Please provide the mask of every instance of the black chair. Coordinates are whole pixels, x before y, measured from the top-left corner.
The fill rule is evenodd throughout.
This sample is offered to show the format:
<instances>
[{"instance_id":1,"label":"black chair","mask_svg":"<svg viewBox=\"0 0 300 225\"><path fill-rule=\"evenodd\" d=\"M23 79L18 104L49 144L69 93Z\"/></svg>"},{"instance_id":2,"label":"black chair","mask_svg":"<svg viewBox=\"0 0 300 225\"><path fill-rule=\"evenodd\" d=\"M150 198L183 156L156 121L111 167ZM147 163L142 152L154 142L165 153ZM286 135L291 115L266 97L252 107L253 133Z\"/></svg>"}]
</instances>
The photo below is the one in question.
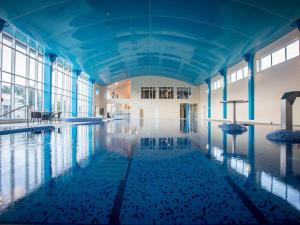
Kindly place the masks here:
<instances>
[{"instance_id":1,"label":"black chair","mask_svg":"<svg viewBox=\"0 0 300 225\"><path fill-rule=\"evenodd\" d=\"M42 118L42 113L40 112L31 112L31 122L41 122Z\"/></svg>"},{"instance_id":2,"label":"black chair","mask_svg":"<svg viewBox=\"0 0 300 225\"><path fill-rule=\"evenodd\" d=\"M52 118L50 117L52 117L52 113L50 112L43 112L41 115L41 121L46 121L51 122Z\"/></svg>"}]
</instances>

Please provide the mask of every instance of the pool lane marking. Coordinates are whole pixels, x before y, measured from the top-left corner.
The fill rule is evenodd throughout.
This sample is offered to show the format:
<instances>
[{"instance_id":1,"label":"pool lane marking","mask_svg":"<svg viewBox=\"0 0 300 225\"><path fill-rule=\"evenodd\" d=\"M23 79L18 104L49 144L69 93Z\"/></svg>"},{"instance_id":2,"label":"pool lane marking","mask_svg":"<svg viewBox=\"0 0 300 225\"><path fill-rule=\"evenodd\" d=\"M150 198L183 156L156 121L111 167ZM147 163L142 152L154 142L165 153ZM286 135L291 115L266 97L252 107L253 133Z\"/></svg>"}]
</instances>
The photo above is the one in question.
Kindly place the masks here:
<instances>
[{"instance_id":1,"label":"pool lane marking","mask_svg":"<svg viewBox=\"0 0 300 225\"><path fill-rule=\"evenodd\" d=\"M241 189L232 179L229 175L224 176L224 177L227 182L245 205L250 211L258 222L261 224L269 224L269 222L261 210L256 207L255 205Z\"/></svg>"},{"instance_id":2,"label":"pool lane marking","mask_svg":"<svg viewBox=\"0 0 300 225\"><path fill-rule=\"evenodd\" d=\"M128 162L127 166L123 179L120 181L118 189L114 202L113 208L109 218L109 224L120 224L120 219L119 219L122 206L122 204L124 197L125 190L128 178L131 165L132 164L133 148L132 148L130 153L129 154L128 158Z\"/></svg>"},{"instance_id":3,"label":"pool lane marking","mask_svg":"<svg viewBox=\"0 0 300 225\"><path fill-rule=\"evenodd\" d=\"M232 189L238 196L244 204L249 210L258 222L262 224L269 224L269 222L261 210L256 207L255 205L249 198L240 188L232 179L229 175L225 175L224 177L227 182ZM191 142L201 151L201 149L202 149L199 144L192 140ZM212 160L208 160L211 162L212 162ZM199 152L201 153L203 152Z\"/></svg>"}]
</instances>

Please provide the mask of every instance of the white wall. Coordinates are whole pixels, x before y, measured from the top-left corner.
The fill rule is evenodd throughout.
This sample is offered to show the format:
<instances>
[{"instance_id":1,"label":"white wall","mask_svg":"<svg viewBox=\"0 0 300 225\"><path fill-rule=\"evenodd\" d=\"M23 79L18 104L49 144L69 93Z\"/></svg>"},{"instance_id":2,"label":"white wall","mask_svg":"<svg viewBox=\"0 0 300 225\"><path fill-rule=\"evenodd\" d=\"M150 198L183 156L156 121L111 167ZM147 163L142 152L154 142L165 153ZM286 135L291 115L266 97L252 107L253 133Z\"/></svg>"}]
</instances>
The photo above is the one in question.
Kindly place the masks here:
<instances>
[{"instance_id":1,"label":"white wall","mask_svg":"<svg viewBox=\"0 0 300 225\"><path fill-rule=\"evenodd\" d=\"M259 72L256 71L256 63L255 67L255 122L274 123L280 124L280 99L284 92L291 91L300 91L300 58L299 56ZM255 57L255 61L260 58L300 38L300 34L298 30L294 30L282 38L256 53ZM228 83L227 96L228 100L239 99L248 100L248 77L232 83ZM212 91L211 100L212 119L218 119L222 118L222 104L219 103L222 98L222 88ZM237 120L242 121L248 121L248 103L244 104L239 104L237 107ZM202 84L200 88L200 108L207 108L207 84ZM294 124L300 125L300 99L297 99L293 106L294 112ZM246 65L245 61L242 62L228 69L228 75ZM232 119L232 106L228 104L227 113L229 119ZM200 113L200 118L205 118L204 113Z\"/></svg>"},{"instance_id":2,"label":"white wall","mask_svg":"<svg viewBox=\"0 0 300 225\"><path fill-rule=\"evenodd\" d=\"M217 119L222 119L223 117L223 104L221 103L223 95L223 89L222 87L217 89L211 92L211 117ZM212 86L214 82L220 80L221 78L223 83L223 78L219 75L218 75L211 80L211 82Z\"/></svg>"},{"instance_id":3,"label":"white wall","mask_svg":"<svg viewBox=\"0 0 300 225\"><path fill-rule=\"evenodd\" d=\"M141 108L144 109L144 115L145 119L149 118L153 118L156 110L158 110L159 118L162 119L178 119L180 116L180 103L193 103L198 104L200 100L200 91L199 86L194 86L190 84L177 80L164 77L152 76L143 76L131 79L131 97L130 101L131 107L131 118L139 118L139 113ZM156 92L156 99L141 99L141 87L174 87L174 99L159 99L159 93L157 88ZM177 87L192 87L192 95L190 100L182 99L177 99ZM198 115L199 113L199 105L198 107Z\"/></svg>"},{"instance_id":4,"label":"white wall","mask_svg":"<svg viewBox=\"0 0 300 225\"><path fill-rule=\"evenodd\" d=\"M120 103L127 104L131 104L130 114L132 119L138 119L140 116L140 109L144 109L144 119L151 119L157 116L161 119L180 119L180 103L186 103L197 104L198 110L198 118L200 112L199 108L200 96L200 86L194 86L185 82L177 80L164 77L154 76L142 76L131 79L131 99L106 99L106 94L107 88L95 84L95 88L100 88L100 94L96 97L94 89L94 107L103 107L105 110L105 115L107 110L107 103L113 104ZM156 87L156 99L141 99L141 87ZM159 99L159 87L174 87L174 99ZM190 99L177 99L177 87L191 87L192 95Z\"/></svg>"},{"instance_id":5,"label":"white wall","mask_svg":"<svg viewBox=\"0 0 300 225\"><path fill-rule=\"evenodd\" d=\"M227 100L248 100L248 80L249 79L246 78L239 80L232 83L229 83L227 87ZM236 111L237 118L235 118L239 121L247 121L248 119L248 103L240 103L242 104L237 104ZM243 68L243 67L248 64L244 61L242 61L242 62L228 69L227 74L228 75L235 71ZM231 120L233 116L233 108L232 104L228 104L227 107L227 117L230 121Z\"/></svg>"},{"instance_id":6,"label":"white wall","mask_svg":"<svg viewBox=\"0 0 300 225\"><path fill-rule=\"evenodd\" d=\"M256 120L260 122L267 122L280 123L280 99L283 93L289 91L300 91L300 58L299 56L284 62L276 65L260 72L256 73L255 80L255 112ZM276 42L264 49L258 52L256 55L257 58L264 56L271 49L276 50L290 42L291 42L300 38L300 34L298 30L294 30L294 31L290 33ZM294 124L300 124L300 99L298 98L295 102L293 106L294 114Z\"/></svg>"},{"instance_id":7,"label":"white wall","mask_svg":"<svg viewBox=\"0 0 300 225\"><path fill-rule=\"evenodd\" d=\"M208 89L206 84L204 84L200 86L200 97L199 108L198 106L200 113L199 111L199 115L200 119L204 119L207 118L207 113L208 107L207 109L208 104L207 91Z\"/></svg>"}]
</instances>

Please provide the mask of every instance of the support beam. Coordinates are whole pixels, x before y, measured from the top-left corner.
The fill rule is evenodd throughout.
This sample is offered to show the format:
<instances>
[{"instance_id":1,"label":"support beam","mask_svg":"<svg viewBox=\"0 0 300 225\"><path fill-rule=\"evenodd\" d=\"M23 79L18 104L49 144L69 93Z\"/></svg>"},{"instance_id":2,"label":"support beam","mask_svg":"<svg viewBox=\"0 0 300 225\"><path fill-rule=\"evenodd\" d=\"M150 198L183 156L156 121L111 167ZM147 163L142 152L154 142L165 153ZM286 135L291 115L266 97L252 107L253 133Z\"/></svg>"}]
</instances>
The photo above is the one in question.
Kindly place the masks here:
<instances>
[{"instance_id":1,"label":"support beam","mask_svg":"<svg viewBox=\"0 0 300 225\"><path fill-rule=\"evenodd\" d=\"M254 87L255 89L254 78L255 69L254 67L255 63L254 62L255 54L251 53L244 56L245 61L248 63L249 76L248 81L248 119L250 120L254 120L255 116L254 115Z\"/></svg>"},{"instance_id":2,"label":"support beam","mask_svg":"<svg viewBox=\"0 0 300 225\"><path fill-rule=\"evenodd\" d=\"M208 107L207 111L208 109L208 113L207 117L210 118L211 118L211 79L209 78L205 80L206 83L208 87Z\"/></svg>"},{"instance_id":3,"label":"support beam","mask_svg":"<svg viewBox=\"0 0 300 225\"><path fill-rule=\"evenodd\" d=\"M78 76L80 76L81 72L80 70L75 70L73 71L72 72L72 117L77 117L78 115L78 91L77 84Z\"/></svg>"},{"instance_id":4,"label":"support beam","mask_svg":"<svg viewBox=\"0 0 300 225\"><path fill-rule=\"evenodd\" d=\"M227 119L227 102L226 104L227 98L227 68L224 69L218 72L220 73L220 74L223 78L223 92L222 101L224 101L223 106L223 119Z\"/></svg>"},{"instance_id":5,"label":"support beam","mask_svg":"<svg viewBox=\"0 0 300 225\"><path fill-rule=\"evenodd\" d=\"M57 59L57 55L53 54L47 54L45 55L44 72L44 97L43 106L44 104L43 110L46 111L51 112L52 110L52 68L53 64L56 60Z\"/></svg>"},{"instance_id":6,"label":"support beam","mask_svg":"<svg viewBox=\"0 0 300 225\"><path fill-rule=\"evenodd\" d=\"M88 89L89 87L88 93L89 97L88 102L88 116L91 117L93 116L93 110L94 112L93 107L93 88L95 80L94 79L90 79L88 83Z\"/></svg>"}]
</instances>

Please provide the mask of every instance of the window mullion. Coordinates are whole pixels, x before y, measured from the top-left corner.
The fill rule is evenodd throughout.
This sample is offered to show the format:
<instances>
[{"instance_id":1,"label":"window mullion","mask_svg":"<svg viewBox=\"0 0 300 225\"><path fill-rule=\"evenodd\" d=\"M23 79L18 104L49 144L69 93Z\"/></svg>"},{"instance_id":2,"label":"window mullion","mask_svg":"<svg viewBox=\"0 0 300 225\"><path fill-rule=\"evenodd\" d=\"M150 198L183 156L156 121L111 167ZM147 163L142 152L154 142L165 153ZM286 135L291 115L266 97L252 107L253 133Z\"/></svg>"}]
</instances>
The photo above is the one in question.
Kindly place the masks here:
<instances>
[{"instance_id":1,"label":"window mullion","mask_svg":"<svg viewBox=\"0 0 300 225\"><path fill-rule=\"evenodd\" d=\"M14 37L12 40L12 45L11 52L12 50L11 63L11 95L11 110L14 109L15 109L15 74L16 52L16 42ZM10 117L11 119L11 116L15 117L15 112L11 114Z\"/></svg>"}]
</instances>

